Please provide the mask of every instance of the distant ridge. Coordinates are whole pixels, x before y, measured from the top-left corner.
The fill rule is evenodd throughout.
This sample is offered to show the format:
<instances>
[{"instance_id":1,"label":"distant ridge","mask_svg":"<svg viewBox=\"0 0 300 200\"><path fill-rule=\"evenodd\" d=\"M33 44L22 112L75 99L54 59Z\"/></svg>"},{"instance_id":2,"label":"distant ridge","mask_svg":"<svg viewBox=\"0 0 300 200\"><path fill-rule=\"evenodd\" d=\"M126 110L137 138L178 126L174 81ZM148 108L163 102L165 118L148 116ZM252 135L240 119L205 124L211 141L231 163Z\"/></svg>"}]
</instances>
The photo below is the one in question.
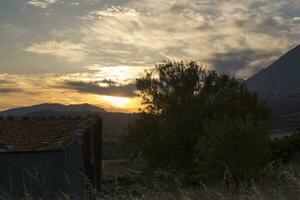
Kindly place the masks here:
<instances>
[{"instance_id":1,"label":"distant ridge","mask_svg":"<svg viewBox=\"0 0 300 200\"><path fill-rule=\"evenodd\" d=\"M264 96L277 95L285 96L290 95L300 95L300 45L296 46L296 47L289 51L268 67L262 70L247 80L247 84L250 89L255 91Z\"/></svg>"},{"instance_id":2,"label":"distant ridge","mask_svg":"<svg viewBox=\"0 0 300 200\"><path fill-rule=\"evenodd\" d=\"M291 113L300 112L300 45L296 46L296 47L289 51L268 67L262 70L253 76L249 78L246 82L250 90L257 92L260 96L266 98L274 114L284 114Z\"/></svg>"},{"instance_id":3,"label":"distant ridge","mask_svg":"<svg viewBox=\"0 0 300 200\"><path fill-rule=\"evenodd\" d=\"M300 45L299 45L289 51L268 67L262 70L253 76L249 78L246 82L249 89L258 93L260 97L266 100L268 104L272 111L271 124L273 134L274 133L278 133L282 134L291 133L300 127Z\"/></svg>"},{"instance_id":4,"label":"distant ridge","mask_svg":"<svg viewBox=\"0 0 300 200\"><path fill-rule=\"evenodd\" d=\"M108 112L102 108L93 105L87 104L82 104L66 105L55 103L56 104L44 103L46 104L42 104L31 106L25 107L15 108L0 112L1 117L2 116L6 116L10 115L12 116L33 115L45 115L50 114L50 115L54 113L57 115L58 114L74 114L72 113L79 114L83 113Z\"/></svg>"}]
</instances>

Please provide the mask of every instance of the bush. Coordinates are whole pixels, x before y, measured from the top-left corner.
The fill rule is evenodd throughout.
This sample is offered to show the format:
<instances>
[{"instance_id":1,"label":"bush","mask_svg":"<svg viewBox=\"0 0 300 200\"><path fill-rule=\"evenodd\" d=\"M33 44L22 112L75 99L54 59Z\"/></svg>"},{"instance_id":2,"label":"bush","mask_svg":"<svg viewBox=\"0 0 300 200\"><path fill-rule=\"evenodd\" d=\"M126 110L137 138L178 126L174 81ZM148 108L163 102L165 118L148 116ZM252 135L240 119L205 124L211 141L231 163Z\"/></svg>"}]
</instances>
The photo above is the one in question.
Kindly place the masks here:
<instances>
[{"instance_id":1,"label":"bush","mask_svg":"<svg viewBox=\"0 0 300 200\"><path fill-rule=\"evenodd\" d=\"M236 120L249 126L251 125L251 131L257 131L252 126L262 123L261 127L267 123L270 113L264 102L259 101L257 95L249 91L246 86L244 81L235 78L224 74L220 75L213 71L206 71L194 62L187 63L181 62L167 62L156 66L155 70L146 73L144 77L137 79L136 84L137 89L142 99L142 105L140 118L130 125L127 133L124 137L124 143L131 158L136 159L141 159L146 162L151 169L161 168L174 170L185 175L193 174L198 171L199 163L194 160L199 158L203 137L211 133L211 137L218 137L218 135L213 133L216 130L206 128L212 121L219 122L224 122L225 118L236 122ZM254 139L249 141L253 148L257 145L257 153L264 155L267 148L261 149L261 143ZM241 136L235 139L235 143L244 142ZM247 138L252 134L256 138L256 132L247 132ZM227 137L229 131L222 133ZM218 151L219 146L215 146L215 151ZM241 145L236 148L246 148ZM258 134L267 134L265 131ZM242 151L242 149L234 149L237 151ZM235 136L229 134L229 138ZM236 132L237 136L242 133ZM255 157L251 158L255 162ZM208 144L203 143L204 146Z\"/></svg>"},{"instance_id":2,"label":"bush","mask_svg":"<svg viewBox=\"0 0 300 200\"><path fill-rule=\"evenodd\" d=\"M272 156L272 160L274 160L283 163L287 163L300 158L300 131L297 132L297 133L291 136L287 136L283 138L278 138L273 140L271 144Z\"/></svg>"},{"instance_id":3,"label":"bush","mask_svg":"<svg viewBox=\"0 0 300 200\"><path fill-rule=\"evenodd\" d=\"M230 119L225 119L221 121L212 121L206 124L204 131L205 133L199 141L197 147L198 153L195 160L199 174L199 178L203 180L218 180L224 178L224 172L227 172L227 178L236 183L248 181L260 175L261 169L268 163L270 156L270 150L269 145L270 139L268 135L269 131L265 123L254 123L250 120Z\"/></svg>"}]
</instances>

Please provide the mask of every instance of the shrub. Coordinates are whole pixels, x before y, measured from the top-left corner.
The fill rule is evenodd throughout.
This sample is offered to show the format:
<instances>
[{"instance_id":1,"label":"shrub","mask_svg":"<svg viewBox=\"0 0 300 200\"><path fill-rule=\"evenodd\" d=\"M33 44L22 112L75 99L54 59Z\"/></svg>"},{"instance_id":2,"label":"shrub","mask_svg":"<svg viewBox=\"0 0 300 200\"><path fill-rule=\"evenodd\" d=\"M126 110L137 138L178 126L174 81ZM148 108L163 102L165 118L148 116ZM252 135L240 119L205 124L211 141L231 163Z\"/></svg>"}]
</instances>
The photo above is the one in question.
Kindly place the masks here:
<instances>
[{"instance_id":1,"label":"shrub","mask_svg":"<svg viewBox=\"0 0 300 200\"><path fill-rule=\"evenodd\" d=\"M228 173L230 180L237 184L240 182L250 181L254 178L260 175L261 169L268 163L270 156L270 150L269 145L270 139L268 135L269 131L265 123L254 123L250 120L230 119L225 118L223 121L211 121L207 123L204 129L205 134L199 139L197 147L198 153L195 160L197 167L199 178L203 180L218 180L224 178L224 172Z\"/></svg>"},{"instance_id":2,"label":"shrub","mask_svg":"<svg viewBox=\"0 0 300 200\"><path fill-rule=\"evenodd\" d=\"M254 126L260 123L262 128L267 123L270 113L264 102L258 100L257 95L249 91L246 86L244 81L235 78L224 74L220 75L213 71L206 71L194 62L187 63L181 62L167 62L162 64L157 65L154 71L147 72L144 77L137 79L136 84L137 89L142 100L142 105L140 118L130 125L128 131L123 140L130 156L134 159L141 159L145 161L151 169L161 168L174 170L185 175L194 174L199 166L195 159L199 159L203 137L211 134L210 140L219 140L218 135L213 133L217 130L205 128L209 125L211 121L222 122L226 119L232 120L235 126L237 121L239 121L252 128L246 135L248 139L252 133L254 137L258 137L255 132ZM257 144L257 150L265 151L256 140L250 140L248 145L253 145L253 150ZM244 142L241 136L235 139L235 143ZM227 134L228 129L224 136L234 137L234 135ZM215 146L215 151L218 151L219 146ZM236 132L237 137L243 133ZM246 148L243 146L235 146L238 148ZM237 151L243 151L243 149L234 149ZM259 134L266 134L262 130ZM256 152L260 154L265 154L265 152ZM204 146L208 144L203 143Z\"/></svg>"},{"instance_id":3,"label":"shrub","mask_svg":"<svg viewBox=\"0 0 300 200\"><path fill-rule=\"evenodd\" d=\"M297 133L291 136L287 136L283 138L277 138L273 140L271 144L272 156L272 160L278 161L283 163L287 163L292 161L295 160L299 159L300 153L300 131L297 132Z\"/></svg>"}]
</instances>

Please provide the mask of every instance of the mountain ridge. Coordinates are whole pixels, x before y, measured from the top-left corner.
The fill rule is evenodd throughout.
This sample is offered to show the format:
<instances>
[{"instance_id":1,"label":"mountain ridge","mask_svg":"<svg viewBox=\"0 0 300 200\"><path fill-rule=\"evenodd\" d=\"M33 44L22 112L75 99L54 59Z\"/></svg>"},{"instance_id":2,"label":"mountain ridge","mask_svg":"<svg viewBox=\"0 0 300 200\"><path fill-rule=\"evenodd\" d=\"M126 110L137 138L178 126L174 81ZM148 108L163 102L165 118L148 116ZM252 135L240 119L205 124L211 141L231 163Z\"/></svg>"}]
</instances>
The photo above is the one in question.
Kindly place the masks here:
<instances>
[{"instance_id":1,"label":"mountain ridge","mask_svg":"<svg viewBox=\"0 0 300 200\"><path fill-rule=\"evenodd\" d=\"M266 101L272 112L271 123L272 133L292 133L300 127L300 45L298 45L283 55L273 63L266 68L257 73L245 81L248 87L252 91L257 92L260 97Z\"/></svg>"},{"instance_id":2,"label":"mountain ridge","mask_svg":"<svg viewBox=\"0 0 300 200\"><path fill-rule=\"evenodd\" d=\"M282 95L291 95L300 94L300 75L299 77L300 71L300 44L299 44L283 55L278 59L266 68L260 71L248 79L246 81L248 88L258 93L263 96Z\"/></svg>"},{"instance_id":3,"label":"mountain ridge","mask_svg":"<svg viewBox=\"0 0 300 200\"><path fill-rule=\"evenodd\" d=\"M43 112L47 112L52 113L50 112L69 113L74 113L72 112L79 113L83 113L83 112L87 113L102 112L100 113L107 112L105 109L101 108L100 107L85 103L83 104L73 104L67 105L56 103L42 103L44 104L32 105L34 106L29 106L14 108L6 110L0 112L0 116L6 116L11 115L16 116L27 115L31 115L35 113Z\"/></svg>"}]
</instances>

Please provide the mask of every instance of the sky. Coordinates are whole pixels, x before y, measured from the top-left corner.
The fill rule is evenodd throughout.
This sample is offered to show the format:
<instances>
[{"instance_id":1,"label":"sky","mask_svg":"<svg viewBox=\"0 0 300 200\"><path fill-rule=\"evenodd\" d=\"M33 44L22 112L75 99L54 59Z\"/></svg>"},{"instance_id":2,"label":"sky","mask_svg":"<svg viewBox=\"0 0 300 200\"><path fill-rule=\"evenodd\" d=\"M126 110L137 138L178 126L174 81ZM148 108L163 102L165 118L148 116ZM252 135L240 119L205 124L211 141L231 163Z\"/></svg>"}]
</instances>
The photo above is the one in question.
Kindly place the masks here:
<instances>
[{"instance_id":1,"label":"sky","mask_svg":"<svg viewBox=\"0 0 300 200\"><path fill-rule=\"evenodd\" d=\"M139 106L139 99L136 95L134 84L135 79L142 76L145 70L151 70L155 64L168 60L196 61L207 69L234 75L239 78L246 79L275 61L279 56L300 43L300 0L163 0L0 0L0 110L43 103L60 103L67 104L90 103L111 111L136 112Z\"/></svg>"}]
</instances>

